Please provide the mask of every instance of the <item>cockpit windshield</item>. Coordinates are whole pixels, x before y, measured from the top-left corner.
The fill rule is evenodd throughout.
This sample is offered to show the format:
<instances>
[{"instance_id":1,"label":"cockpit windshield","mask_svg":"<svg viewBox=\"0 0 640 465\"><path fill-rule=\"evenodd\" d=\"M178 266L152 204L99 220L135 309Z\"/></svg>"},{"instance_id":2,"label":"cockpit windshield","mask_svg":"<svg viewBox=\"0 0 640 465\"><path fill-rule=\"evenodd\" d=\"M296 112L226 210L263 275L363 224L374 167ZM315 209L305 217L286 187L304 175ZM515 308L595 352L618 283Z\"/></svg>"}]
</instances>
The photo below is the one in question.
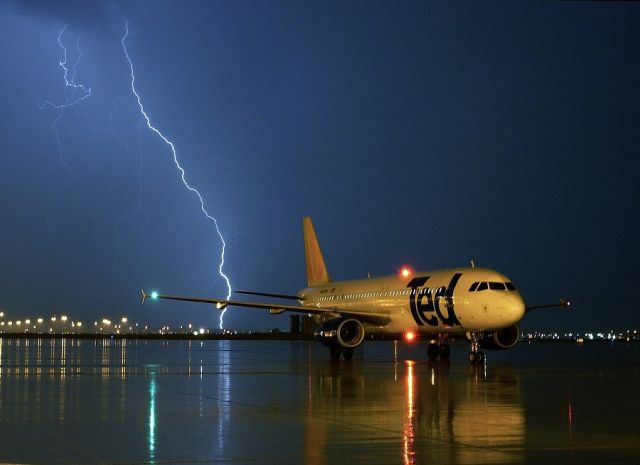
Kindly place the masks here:
<instances>
[{"instance_id":1,"label":"cockpit windshield","mask_svg":"<svg viewBox=\"0 0 640 465\"><path fill-rule=\"evenodd\" d=\"M487 290L487 289L499 291L515 291L516 289L512 282L475 282L469 287L469 292L477 292Z\"/></svg>"}]
</instances>

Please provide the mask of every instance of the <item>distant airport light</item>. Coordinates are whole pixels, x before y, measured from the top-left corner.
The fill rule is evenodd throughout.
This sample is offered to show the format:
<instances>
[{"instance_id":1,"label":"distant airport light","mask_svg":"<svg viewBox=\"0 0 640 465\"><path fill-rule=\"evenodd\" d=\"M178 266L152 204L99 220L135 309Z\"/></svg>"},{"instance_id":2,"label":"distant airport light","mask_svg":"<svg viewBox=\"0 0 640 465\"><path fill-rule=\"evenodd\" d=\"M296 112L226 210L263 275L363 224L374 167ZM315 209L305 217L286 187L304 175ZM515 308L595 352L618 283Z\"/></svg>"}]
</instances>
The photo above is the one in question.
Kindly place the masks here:
<instances>
[{"instance_id":1,"label":"distant airport light","mask_svg":"<svg viewBox=\"0 0 640 465\"><path fill-rule=\"evenodd\" d=\"M56 316L52 316L51 319L52 322L55 322L57 320Z\"/></svg>"},{"instance_id":2,"label":"distant airport light","mask_svg":"<svg viewBox=\"0 0 640 465\"><path fill-rule=\"evenodd\" d=\"M400 275L404 278L411 276L412 272L411 268L407 266L403 266L400 271Z\"/></svg>"},{"instance_id":3,"label":"distant airport light","mask_svg":"<svg viewBox=\"0 0 640 465\"><path fill-rule=\"evenodd\" d=\"M66 322L68 318L66 318L68 317L64 315L62 316L61 317L61 321Z\"/></svg>"},{"instance_id":4,"label":"distant airport light","mask_svg":"<svg viewBox=\"0 0 640 465\"><path fill-rule=\"evenodd\" d=\"M16 325L21 325L22 321L21 323L21 320L17 320L19 321L16 321Z\"/></svg>"},{"instance_id":5,"label":"distant airport light","mask_svg":"<svg viewBox=\"0 0 640 465\"><path fill-rule=\"evenodd\" d=\"M200 335L204 334L205 330L202 328L199 329L199 333Z\"/></svg>"},{"instance_id":6,"label":"distant airport light","mask_svg":"<svg viewBox=\"0 0 640 465\"><path fill-rule=\"evenodd\" d=\"M10 320L8 323L9 326L12 326L13 324L12 320L11 322Z\"/></svg>"},{"instance_id":7,"label":"distant airport light","mask_svg":"<svg viewBox=\"0 0 640 465\"><path fill-rule=\"evenodd\" d=\"M81 327L82 326L82 322L78 322L77 321L76 326Z\"/></svg>"},{"instance_id":8,"label":"distant airport light","mask_svg":"<svg viewBox=\"0 0 640 465\"><path fill-rule=\"evenodd\" d=\"M26 323L27 325L31 323L31 320L30 319L26 319L25 321L25 325Z\"/></svg>"},{"instance_id":9,"label":"distant airport light","mask_svg":"<svg viewBox=\"0 0 640 465\"><path fill-rule=\"evenodd\" d=\"M158 293L155 291L154 290L151 294L151 298L153 299L157 299L158 297Z\"/></svg>"},{"instance_id":10,"label":"distant airport light","mask_svg":"<svg viewBox=\"0 0 640 465\"><path fill-rule=\"evenodd\" d=\"M126 323L128 321L127 317L122 317L121 321L123 322L121 323Z\"/></svg>"},{"instance_id":11,"label":"distant airport light","mask_svg":"<svg viewBox=\"0 0 640 465\"><path fill-rule=\"evenodd\" d=\"M0 317L4 317L4 312L0 312Z\"/></svg>"},{"instance_id":12,"label":"distant airport light","mask_svg":"<svg viewBox=\"0 0 640 465\"><path fill-rule=\"evenodd\" d=\"M415 341L417 336L415 335L417 334L412 331L407 331L404 336L406 341L406 342L411 343Z\"/></svg>"},{"instance_id":13,"label":"distant airport light","mask_svg":"<svg viewBox=\"0 0 640 465\"><path fill-rule=\"evenodd\" d=\"M43 322L43 318L38 318L37 321L38 324L42 324Z\"/></svg>"}]
</instances>

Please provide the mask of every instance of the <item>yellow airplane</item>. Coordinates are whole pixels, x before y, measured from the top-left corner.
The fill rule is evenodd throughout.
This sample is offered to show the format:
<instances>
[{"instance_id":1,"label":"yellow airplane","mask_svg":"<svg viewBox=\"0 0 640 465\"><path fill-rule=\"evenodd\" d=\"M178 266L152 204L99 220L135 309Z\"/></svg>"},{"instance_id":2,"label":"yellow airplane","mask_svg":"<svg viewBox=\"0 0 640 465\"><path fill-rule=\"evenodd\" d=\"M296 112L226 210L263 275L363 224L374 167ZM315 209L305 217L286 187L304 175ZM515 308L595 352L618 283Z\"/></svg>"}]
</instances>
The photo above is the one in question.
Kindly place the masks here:
<instances>
[{"instance_id":1,"label":"yellow airplane","mask_svg":"<svg viewBox=\"0 0 640 465\"><path fill-rule=\"evenodd\" d=\"M510 279L497 271L473 266L431 271L415 272L406 266L398 274L385 277L345 281L331 281L311 219L305 216L303 226L307 279L308 287L293 295L243 291L237 293L282 299L297 300L297 305L276 303L179 296L142 292L142 302L147 298L209 303L221 310L231 306L265 309L271 314L295 312L316 316L319 324L315 334L316 340L329 348L332 359L351 359L355 348L361 345L367 334L402 334L409 342L420 336L430 338L427 354L430 359L449 359L450 348L446 341L448 335L465 335L471 343L469 361L474 364L484 362L485 354L480 349L509 349L518 342L520 333L517 324L530 309L571 305L563 299L557 304L526 307L522 298Z\"/></svg>"}]
</instances>

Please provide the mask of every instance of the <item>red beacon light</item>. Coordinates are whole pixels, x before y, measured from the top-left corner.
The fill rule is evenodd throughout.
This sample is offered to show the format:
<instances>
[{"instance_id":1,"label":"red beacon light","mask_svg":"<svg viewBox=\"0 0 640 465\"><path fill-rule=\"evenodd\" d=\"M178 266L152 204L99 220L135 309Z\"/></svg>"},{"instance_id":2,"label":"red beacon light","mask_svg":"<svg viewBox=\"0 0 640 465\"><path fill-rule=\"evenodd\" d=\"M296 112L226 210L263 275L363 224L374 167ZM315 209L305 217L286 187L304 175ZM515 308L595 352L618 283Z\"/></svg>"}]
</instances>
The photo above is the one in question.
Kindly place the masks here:
<instances>
[{"instance_id":1,"label":"red beacon light","mask_svg":"<svg viewBox=\"0 0 640 465\"><path fill-rule=\"evenodd\" d=\"M404 335L404 338L407 343L411 343L415 342L417 338L417 334L413 331L409 330L411 331L407 331Z\"/></svg>"},{"instance_id":2,"label":"red beacon light","mask_svg":"<svg viewBox=\"0 0 640 465\"><path fill-rule=\"evenodd\" d=\"M413 274L413 272L411 268L407 266L403 266L400 271L399 273L401 277L406 278L407 278Z\"/></svg>"}]
</instances>

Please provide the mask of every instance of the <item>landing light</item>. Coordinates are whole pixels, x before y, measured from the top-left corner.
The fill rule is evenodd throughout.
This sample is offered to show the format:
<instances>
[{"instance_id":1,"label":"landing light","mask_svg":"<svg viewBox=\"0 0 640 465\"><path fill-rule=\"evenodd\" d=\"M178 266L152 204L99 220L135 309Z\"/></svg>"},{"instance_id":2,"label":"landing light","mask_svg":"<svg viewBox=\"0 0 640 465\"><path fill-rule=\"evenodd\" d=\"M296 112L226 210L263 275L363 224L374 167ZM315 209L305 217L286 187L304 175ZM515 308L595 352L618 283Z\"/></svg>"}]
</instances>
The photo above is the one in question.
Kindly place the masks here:
<instances>
[{"instance_id":1,"label":"landing light","mask_svg":"<svg viewBox=\"0 0 640 465\"><path fill-rule=\"evenodd\" d=\"M154 291L151 294L151 298L153 299L157 299L158 297L158 292Z\"/></svg>"}]
</instances>

